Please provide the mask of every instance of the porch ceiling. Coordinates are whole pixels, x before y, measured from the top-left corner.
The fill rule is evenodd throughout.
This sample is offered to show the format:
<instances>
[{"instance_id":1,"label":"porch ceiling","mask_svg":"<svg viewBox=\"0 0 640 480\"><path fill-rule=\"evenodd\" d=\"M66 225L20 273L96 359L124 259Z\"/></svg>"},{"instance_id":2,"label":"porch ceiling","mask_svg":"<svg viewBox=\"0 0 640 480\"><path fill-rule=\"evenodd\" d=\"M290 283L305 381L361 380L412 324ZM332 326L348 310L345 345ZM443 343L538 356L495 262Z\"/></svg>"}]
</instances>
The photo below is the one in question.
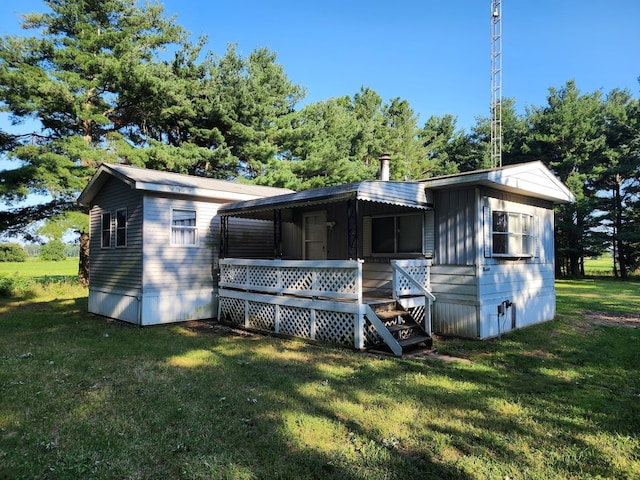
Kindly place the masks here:
<instances>
[{"instance_id":1,"label":"porch ceiling","mask_svg":"<svg viewBox=\"0 0 640 480\"><path fill-rule=\"evenodd\" d=\"M303 191L295 193L225 204L218 209L218 215L264 219L272 219L273 210L288 210L301 207L342 202L352 199L427 210L434 207L427 195L424 185L418 182L407 182L375 181L371 180L350 184Z\"/></svg>"}]
</instances>

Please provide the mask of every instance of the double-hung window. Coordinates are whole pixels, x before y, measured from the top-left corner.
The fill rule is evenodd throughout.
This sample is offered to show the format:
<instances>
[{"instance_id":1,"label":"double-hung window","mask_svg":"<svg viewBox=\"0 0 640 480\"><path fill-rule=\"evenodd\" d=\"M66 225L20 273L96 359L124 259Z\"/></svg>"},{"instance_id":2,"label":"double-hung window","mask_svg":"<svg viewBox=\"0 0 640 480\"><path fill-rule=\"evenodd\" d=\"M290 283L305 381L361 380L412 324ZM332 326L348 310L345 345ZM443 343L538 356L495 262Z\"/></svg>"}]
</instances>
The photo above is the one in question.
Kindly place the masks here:
<instances>
[{"instance_id":1,"label":"double-hung window","mask_svg":"<svg viewBox=\"0 0 640 480\"><path fill-rule=\"evenodd\" d=\"M111 248L111 215L110 211L105 213L102 213L101 218L101 248Z\"/></svg>"},{"instance_id":2,"label":"double-hung window","mask_svg":"<svg viewBox=\"0 0 640 480\"><path fill-rule=\"evenodd\" d=\"M371 217L371 253L375 255L386 255L421 254L423 249L423 214L398 215Z\"/></svg>"},{"instance_id":3,"label":"double-hung window","mask_svg":"<svg viewBox=\"0 0 640 480\"><path fill-rule=\"evenodd\" d=\"M123 247L127 246L127 208L122 208L114 211L116 212L105 212L101 214L101 248Z\"/></svg>"},{"instance_id":4,"label":"double-hung window","mask_svg":"<svg viewBox=\"0 0 640 480\"><path fill-rule=\"evenodd\" d=\"M127 208L116 210L115 220L116 222L115 228L116 226L116 247L127 247Z\"/></svg>"},{"instance_id":5,"label":"double-hung window","mask_svg":"<svg viewBox=\"0 0 640 480\"><path fill-rule=\"evenodd\" d=\"M172 209L171 220L171 245L196 246L198 241L197 234L197 216L195 210L185 209Z\"/></svg>"},{"instance_id":6,"label":"double-hung window","mask_svg":"<svg viewBox=\"0 0 640 480\"><path fill-rule=\"evenodd\" d=\"M533 217L527 214L502 211L492 211L492 255L513 257L524 256L532 256L534 243L533 236Z\"/></svg>"}]
</instances>

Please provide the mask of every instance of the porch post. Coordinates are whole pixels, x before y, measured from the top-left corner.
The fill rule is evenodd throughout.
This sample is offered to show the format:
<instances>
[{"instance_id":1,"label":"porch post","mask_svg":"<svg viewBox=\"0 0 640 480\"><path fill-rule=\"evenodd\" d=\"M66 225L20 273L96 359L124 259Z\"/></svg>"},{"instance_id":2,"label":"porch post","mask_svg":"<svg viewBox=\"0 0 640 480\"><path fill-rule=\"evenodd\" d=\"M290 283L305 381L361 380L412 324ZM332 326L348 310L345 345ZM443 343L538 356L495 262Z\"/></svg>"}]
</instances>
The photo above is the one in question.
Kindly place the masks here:
<instances>
[{"instance_id":1,"label":"porch post","mask_svg":"<svg viewBox=\"0 0 640 480\"><path fill-rule=\"evenodd\" d=\"M350 259L354 260L358 260L358 199L357 197L347 201L347 213L348 235L348 254Z\"/></svg>"},{"instance_id":2,"label":"porch post","mask_svg":"<svg viewBox=\"0 0 640 480\"><path fill-rule=\"evenodd\" d=\"M355 324L354 341L354 345L356 349L361 350L365 348L365 313L366 307L363 302L362 283L363 285L362 276L362 261L357 261L357 273L356 286L358 294L358 311Z\"/></svg>"},{"instance_id":3,"label":"porch post","mask_svg":"<svg viewBox=\"0 0 640 480\"><path fill-rule=\"evenodd\" d=\"M279 209L274 209L273 213L274 235L274 259L282 259L282 211Z\"/></svg>"},{"instance_id":4,"label":"porch post","mask_svg":"<svg viewBox=\"0 0 640 480\"><path fill-rule=\"evenodd\" d=\"M227 258L228 254L228 216L221 216L220 221L220 258Z\"/></svg>"}]
</instances>

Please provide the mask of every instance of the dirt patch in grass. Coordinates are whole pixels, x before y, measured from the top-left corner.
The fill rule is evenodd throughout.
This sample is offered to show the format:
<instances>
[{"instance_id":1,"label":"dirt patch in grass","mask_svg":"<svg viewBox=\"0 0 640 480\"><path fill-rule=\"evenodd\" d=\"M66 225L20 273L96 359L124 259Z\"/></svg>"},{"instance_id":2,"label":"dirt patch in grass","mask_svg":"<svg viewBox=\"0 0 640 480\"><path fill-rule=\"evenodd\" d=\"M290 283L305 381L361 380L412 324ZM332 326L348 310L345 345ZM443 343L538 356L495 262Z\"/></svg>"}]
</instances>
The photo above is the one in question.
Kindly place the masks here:
<instances>
[{"instance_id":1,"label":"dirt patch in grass","mask_svg":"<svg viewBox=\"0 0 640 480\"><path fill-rule=\"evenodd\" d=\"M609 326L631 328L640 328L640 315L636 315L612 312L590 311L581 312L585 320L592 324L605 326Z\"/></svg>"},{"instance_id":2,"label":"dirt patch in grass","mask_svg":"<svg viewBox=\"0 0 640 480\"><path fill-rule=\"evenodd\" d=\"M230 326L219 323L214 320L193 320L182 323L181 326L196 333L232 334L243 336L255 336L255 333L245 330L234 328Z\"/></svg>"}]
</instances>

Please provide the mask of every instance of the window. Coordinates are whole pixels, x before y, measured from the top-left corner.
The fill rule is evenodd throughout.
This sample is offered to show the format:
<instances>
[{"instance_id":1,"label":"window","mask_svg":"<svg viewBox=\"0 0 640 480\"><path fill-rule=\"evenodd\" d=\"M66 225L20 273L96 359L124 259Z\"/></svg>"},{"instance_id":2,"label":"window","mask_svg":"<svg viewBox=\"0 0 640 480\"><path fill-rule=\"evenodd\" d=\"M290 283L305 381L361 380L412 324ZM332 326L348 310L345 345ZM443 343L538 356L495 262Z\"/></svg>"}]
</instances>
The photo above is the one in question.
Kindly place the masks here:
<instances>
[{"instance_id":1,"label":"window","mask_svg":"<svg viewBox=\"0 0 640 480\"><path fill-rule=\"evenodd\" d=\"M111 213L103 213L101 216L101 248L109 248L111 245Z\"/></svg>"},{"instance_id":2,"label":"window","mask_svg":"<svg viewBox=\"0 0 640 480\"><path fill-rule=\"evenodd\" d=\"M176 209L172 209L171 228L171 245L188 245L193 246L197 245L197 237L196 214L196 210Z\"/></svg>"},{"instance_id":3,"label":"window","mask_svg":"<svg viewBox=\"0 0 640 480\"><path fill-rule=\"evenodd\" d=\"M492 212L492 254L495 256L531 256L533 244L532 233L532 216L527 214L499 211Z\"/></svg>"},{"instance_id":4,"label":"window","mask_svg":"<svg viewBox=\"0 0 640 480\"><path fill-rule=\"evenodd\" d=\"M127 212L126 208L117 210L116 211L116 247L126 247L127 243Z\"/></svg>"},{"instance_id":5,"label":"window","mask_svg":"<svg viewBox=\"0 0 640 480\"><path fill-rule=\"evenodd\" d=\"M423 239L423 214L413 214L407 215L376 217L371 218L371 253L375 255L388 254L421 254L423 249L422 241Z\"/></svg>"}]
</instances>

